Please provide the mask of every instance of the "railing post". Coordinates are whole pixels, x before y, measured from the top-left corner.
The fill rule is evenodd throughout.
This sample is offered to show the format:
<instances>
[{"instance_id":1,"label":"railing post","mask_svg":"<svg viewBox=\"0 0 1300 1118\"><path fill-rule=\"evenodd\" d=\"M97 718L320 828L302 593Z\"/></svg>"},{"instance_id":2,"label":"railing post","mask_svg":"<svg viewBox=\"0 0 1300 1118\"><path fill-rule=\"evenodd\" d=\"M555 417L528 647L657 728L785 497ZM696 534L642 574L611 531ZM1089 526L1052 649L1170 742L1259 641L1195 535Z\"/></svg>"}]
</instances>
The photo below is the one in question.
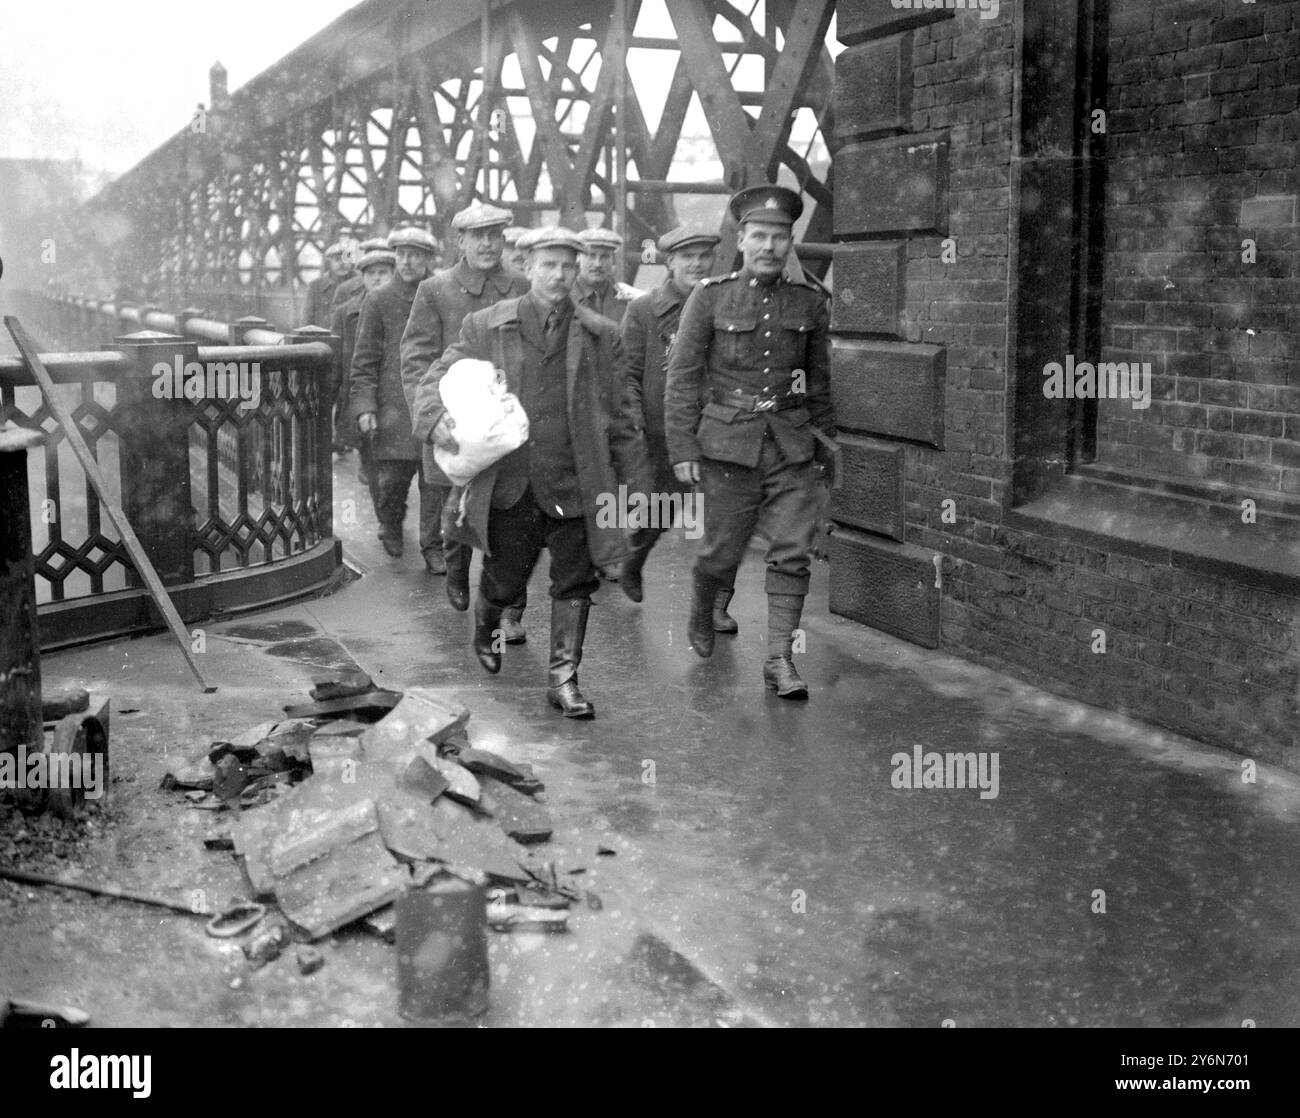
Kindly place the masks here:
<instances>
[{"instance_id":1,"label":"railing post","mask_svg":"<svg viewBox=\"0 0 1300 1118\"><path fill-rule=\"evenodd\" d=\"M333 411L340 381L341 338L322 328L310 325L301 327L285 337L286 343L324 342L330 345L333 355L328 371L316 379L317 403L314 431L316 453L314 457L315 486L319 501L318 518L322 538L333 537L333 502L332 479L333 457Z\"/></svg>"},{"instance_id":2,"label":"railing post","mask_svg":"<svg viewBox=\"0 0 1300 1118\"><path fill-rule=\"evenodd\" d=\"M176 316L177 334L188 339L188 319L209 317L207 310L191 306L179 311Z\"/></svg>"},{"instance_id":3,"label":"railing post","mask_svg":"<svg viewBox=\"0 0 1300 1118\"><path fill-rule=\"evenodd\" d=\"M174 370L197 362L198 346L179 337L150 331L142 331L115 339L115 346L133 360L134 366L118 383L118 402L114 413L123 416L120 432L123 509L164 584L186 583L194 580L193 552L195 517L191 499L190 432L193 405L187 398L171 399L154 395L155 366L166 366L166 385L174 390Z\"/></svg>"},{"instance_id":4,"label":"railing post","mask_svg":"<svg viewBox=\"0 0 1300 1118\"><path fill-rule=\"evenodd\" d=\"M43 432L9 425L0 429L0 522L7 526L0 534L0 752L15 751L21 744L38 751L43 747L43 732L39 643L32 547L27 451L46 442Z\"/></svg>"},{"instance_id":5,"label":"railing post","mask_svg":"<svg viewBox=\"0 0 1300 1118\"><path fill-rule=\"evenodd\" d=\"M246 331L254 329L272 329L272 324L267 320L256 315L246 315L228 324L229 336L227 344L233 346L244 345L243 337Z\"/></svg>"},{"instance_id":6,"label":"railing post","mask_svg":"<svg viewBox=\"0 0 1300 1118\"><path fill-rule=\"evenodd\" d=\"M133 300L115 302L116 326L113 336L126 336L139 330L138 322L126 316L127 309L136 310L136 305Z\"/></svg>"}]
</instances>

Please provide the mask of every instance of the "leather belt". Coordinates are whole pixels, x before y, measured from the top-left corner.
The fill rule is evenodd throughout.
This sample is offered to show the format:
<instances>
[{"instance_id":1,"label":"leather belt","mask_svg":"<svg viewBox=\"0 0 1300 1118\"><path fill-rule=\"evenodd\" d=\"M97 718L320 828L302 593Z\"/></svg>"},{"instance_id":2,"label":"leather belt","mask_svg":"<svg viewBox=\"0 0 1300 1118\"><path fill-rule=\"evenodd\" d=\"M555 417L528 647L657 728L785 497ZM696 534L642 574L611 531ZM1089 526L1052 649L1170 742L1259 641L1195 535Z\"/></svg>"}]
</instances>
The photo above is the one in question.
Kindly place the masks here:
<instances>
[{"instance_id":1,"label":"leather belt","mask_svg":"<svg viewBox=\"0 0 1300 1118\"><path fill-rule=\"evenodd\" d=\"M756 395L746 394L736 390L716 388L710 388L711 402L749 412L779 411L801 406L805 403L805 395L798 393L789 393L780 395L764 393Z\"/></svg>"}]
</instances>

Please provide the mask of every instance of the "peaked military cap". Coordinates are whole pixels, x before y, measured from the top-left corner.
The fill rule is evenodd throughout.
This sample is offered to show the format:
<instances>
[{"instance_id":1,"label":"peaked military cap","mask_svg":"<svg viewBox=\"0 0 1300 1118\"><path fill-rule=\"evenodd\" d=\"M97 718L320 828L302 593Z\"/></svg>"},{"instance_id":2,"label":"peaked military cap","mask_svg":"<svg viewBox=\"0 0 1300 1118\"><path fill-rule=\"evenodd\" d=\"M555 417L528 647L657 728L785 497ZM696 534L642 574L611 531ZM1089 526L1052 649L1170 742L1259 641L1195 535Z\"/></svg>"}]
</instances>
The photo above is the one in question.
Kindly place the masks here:
<instances>
[{"instance_id":1,"label":"peaked military cap","mask_svg":"<svg viewBox=\"0 0 1300 1118\"><path fill-rule=\"evenodd\" d=\"M432 254L438 252L438 242L428 231L415 226L404 226L395 229L389 233L386 242L387 247L394 249L401 247L417 248Z\"/></svg>"},{"instance_id":2,"label":"peaked military cap","mask_svg":"<svg viewBox=\"0 0 1300 1118\"><path fill-rule=\"evenodd\" d=\"M689 246L699 244L713 247L718 245L721 240L720 236L702 227L696 226L684 225L671 230L660 237L657 246L661 253L667 254Z\"/></svg>"},{"instance_id":3,"label":"peaked military cap","mask_svg":"<svg viewBox=\"0 0 1300 1118\"><path fill-rule=\"evenodd\" d=\"M392 267L396 267L396 256L394 252L385 248L375 248L363 253L358 262L358 269L363 272L370 267L385 264Z\"/></svg>"},{"instance_id":4,"label":"peaked military cap","mask_svg":"<svg viewBox=\"0 0 1300 1118\"><path fill-rule=\"evenodd\" d=\"M530 251L544 248L567 248L577 253L583 251L583 244L578 235L568 229L552 226L529 230L527 234L521 237L516 247Z\"/></svg>"},{"instance_id":5,"label":"peaked military cap","mask_svg":"<svg viewBox=\"0 0 1300 1118\"><path fill-rule=\"evenodd\" d=\"M515 226L508 226L504 233L506 244L511 247L516 246L520 239L532 231L529 227Z\"/></svg>"},{"instance_id":6,"label":"peaked military cap","mask_svg":"<svg viewBox=\"0 0 1300 1118\"><path fill-rule=\"evenodd\" d=\"M755 220L777 225L792 226L803 212L803 203L799 194L792 190L773 184L765 184L748 188L737 193L730 199L729 210L739 224L749 220Z\"/></svg>"},{"instance_id":7,"label":"peaked military cap","mask_svg":"<svg viewBox=\"0 0 1300 1118\"><path fill-rule=\"evenodd\" d=\"M598 227L583 230L578 235L582 251L589 251L600 248L620 249L623 244L623 238L611 229Z\"/></svg>"},{"instance_id":8,"label":"peaked military cap","mask_svg":"<svg viewBox=\"0 0 1300 1118\"><path fill-rule=\"evenodd\" d=\"M456 231L462 231L508 225L514 216L509 210L481 202L477 202L456 213L451 222L451 228Z\"/></svg>"}]
</instances>

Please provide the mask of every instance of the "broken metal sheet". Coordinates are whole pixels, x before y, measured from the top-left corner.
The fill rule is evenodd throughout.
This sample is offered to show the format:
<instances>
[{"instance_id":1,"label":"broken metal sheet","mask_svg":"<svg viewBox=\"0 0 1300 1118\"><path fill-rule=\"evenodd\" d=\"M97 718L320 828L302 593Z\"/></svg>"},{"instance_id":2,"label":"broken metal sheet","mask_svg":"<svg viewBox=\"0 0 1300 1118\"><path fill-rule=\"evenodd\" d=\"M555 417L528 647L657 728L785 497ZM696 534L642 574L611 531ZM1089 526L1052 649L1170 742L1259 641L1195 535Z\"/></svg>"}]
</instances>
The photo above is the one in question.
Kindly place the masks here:
<instances>
[{"instance_id":1,"label":"broken metal sheet","mask_svg":"<svg viewBox=\"0 0 1300 1118\"><path fill-rule=\"evenodd\" d=\"M383 690L374 690L361 695L284 707L286 715L291 718L318 718L344 714L371 715L374 721L384 717L401 702L402 693Z\"/></svg>"},{"instance_id":2,"label":"broken metal sheet","mask_svg":"<svg viewBox=\"0 0 1300 1118\"><path fill-rule=\"evenodd\" d=\"M490 812L500 828L507 836L521 843L541 842L551 837L553 830L550 814L545 807L494 777L481 774L480 779L483 791L482 806Z\"/></svg>"},{"instance_id":3,"label":"broken metal sheet","mask_svg":"<svg viewBox=\"0 0 1300 1118\"><path fill-rule=\"evenodd\" d=\"M267 862L274 876L276 898L284 915L316 939L395 900L407 885L407 875L385 846L379 830L379 817L374 800L366 799L320 817L304 811L291 819L289 830L274 839Z\"/></svg>"},{"instance_id":4,"label":"broken metal sheet","mask_svg":"<svg viewBox=\"0 0 1300 1118\"><path fill-rule=\"evenodd\" d=\"M406 690L403 699L387 716L366 731L361 738L363 752L367 758L403 765L418 751L416 747L423 742L438 743L454 730L464 726L469 717L469 710L459 703L449 702L425 687Z\"/></svg>"},{"instance_id":5,"label":"broken metal sheet","mask_svg":"<svg viewBox=\"0 0 1300 1118\"><path fill-rule=\"evenodd\" d=\"M252 749L273 732L278 724L276 721L267 721L256 725L229 739L229 744L237 748Z\"/></svg>"},{"instance_id":6,"label":"broken metal sheet","mask_svg":"<svg viewBox=\"0 0 1300 1118\"><path fill-rule=\"evenodd\" d=\"M450 786L450 781L437 770L423 756L415 756L404 770L402 777L403 787L422 796L430 803L444 793Z\"/></svg>"},{"instance_id":7,"label":"broken metal sheet","mask_svg":"<svg viewBox=\"0 0 1300 1118\"><path fill-rule=\"evenodd\" d=\"M330 736L358 736L368 730L371 724L348 719L337 719L315 730L312 736L313 740Z\"/></svg>"},{"instance_id":8,"label":"broken metal sheet","mask_svg":"<svg viewBox=\"0 0 1300 1118\"><path fill-rule=\"evenodd\" d=\"M189 762L181 764L164 775L161 785L162 790L181 789L191 789L205 791L210 791L213 786L213 770L211 765L205 760L200 762Z\"/></svg>"},{"instance_id":9,"label":"broken metal sheet","mask_svg":"<svg viewBox=\"0 0 1300 1118\"><path fill-rule=\"evenodd\" d=\"M235 801L250 781L249 770L234 754L225 754L213 767L213 780L212 791L221 800L228 802Z\"/></svg>"},{"instance_id":10,"label":"broken metal sheet","mask_svg":"<svg viewBox=\"0 0 1300 1118\"><path fill-rule=\"evenodd\" d=\"M475 776L452 760L440 757L430 751L424 754L425 758L450 784L445 794L459 802L473 807L478 805L481 799L481 784Z\"/></svg>"},{"instance_id":11,"label":"broken metal sheet","mask_svg":"<svg viewBox=\"0 0 1300 1118\"><path fill-rule=\"evenodd\" d=\"M487 905L487 921L490 928L495 931L563 932L568 930L567 912L561 910L515 905L499 902L492 902Z\"/></svg>"},{"instance_id":12,"label":"broken metal sheet","mask_svg":"<svg viewBox=\"0 0 1300 1118\"><path fill-rule=\"evenodd\" d=\"M526 778L526 774L517 766L497 754L487 750L472 748L465 748L460 751L456 758L461 765L477 775L488 775L506 783L512 783Z\"/></svg>"},{"instance_id":13,"label":"broken metal sheet","mask_svg":"<svg viewBox=\"0 0 1300 1118\"><path fill-rule=\"evenodd\" d=\"M451 801L444 795L430 807L435 817L435 828L440 837L440 859L454 868L478 869L494 880L513 884L528 880L529 876L520 863L523 849L504 835L493 821L475 816L467 809Z\"/></svg>"},{"instance_id":14,"label":"broken metal sheet","mask_svg":"<svg viewBox=\"0 0 1300 1118\"><path fill-rule=\"evenodd\" d=\"M354 696L366 693L374 689L374 682L368 674L358 669L349 669L320 674L312 677L313 686L310 693L313 700L323 701Z\"/></svg>"}]
</instances>

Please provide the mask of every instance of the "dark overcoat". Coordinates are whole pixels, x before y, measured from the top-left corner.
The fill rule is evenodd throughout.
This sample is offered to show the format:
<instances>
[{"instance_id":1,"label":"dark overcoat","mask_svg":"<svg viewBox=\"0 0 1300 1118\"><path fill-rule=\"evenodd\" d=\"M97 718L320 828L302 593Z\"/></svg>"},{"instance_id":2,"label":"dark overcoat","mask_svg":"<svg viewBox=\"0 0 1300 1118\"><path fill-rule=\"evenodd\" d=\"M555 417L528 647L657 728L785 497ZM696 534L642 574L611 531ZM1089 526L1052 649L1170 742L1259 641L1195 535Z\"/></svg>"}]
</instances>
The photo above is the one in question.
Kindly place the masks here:
<instances>
[{"instance_id":1,"label":"dark overcoat","mask_svg":"<svg viewBox=\"0 0 1300 1118\"><path fill-rule=\"evenodd\" d=\"M664 402L669 355L678 326L685 299L669 280L630 302L622 324L621 335L625 358L627 406L633 423L643 430L655 491L665 493L689 491L690 486L678 481L674 475L665 437Z\"/></svg>"},{"instance_id":2,"label":"dark overcoat","mask_svg":"<svg viewBox=\"0 0 1300 1118\"><path fill-rule=\"evenodd\" d=\"M588 548L594 565L608 568L631 554L623 528L608 514L622 481L630 491L647 491L649 481L644 442L622 405L610 408L608 384L622 382L622 353L617 331L609 321L581 307L575 307L569 328L566 352L567 408L574 460L586 518ZM459 336L420 380L415 393L413 411L416 436L426 442L445 410L437 385L450 365L463 358L485 360L504 371L509 391L519 396L526 353L521 333L520 300L517 296L466 316ZM521 498L528 483L526 456L514 451L489 467L463 488L454 486L448 500L463 504L464 516L452 531L453 537L486 553L490 509L509 508ZM623 401L621 390L612 398Z\"/></svg>"},{"instance_id":3,"label":"dark overcoat","mask_svg":"<svg viewBox=\"0 0 1300 1118\"><path fill-rule=\"evenodd\" d=\"M362 302L351 369L351 410L354 420L368 412L374 412L379 420L374 439L373 452L376 460L420 460L421 448L412 435L411 418L402 384L400 364L400 343L417 287L395 274L387 283L366 295Z\"/></svg>"}]
</instances>

